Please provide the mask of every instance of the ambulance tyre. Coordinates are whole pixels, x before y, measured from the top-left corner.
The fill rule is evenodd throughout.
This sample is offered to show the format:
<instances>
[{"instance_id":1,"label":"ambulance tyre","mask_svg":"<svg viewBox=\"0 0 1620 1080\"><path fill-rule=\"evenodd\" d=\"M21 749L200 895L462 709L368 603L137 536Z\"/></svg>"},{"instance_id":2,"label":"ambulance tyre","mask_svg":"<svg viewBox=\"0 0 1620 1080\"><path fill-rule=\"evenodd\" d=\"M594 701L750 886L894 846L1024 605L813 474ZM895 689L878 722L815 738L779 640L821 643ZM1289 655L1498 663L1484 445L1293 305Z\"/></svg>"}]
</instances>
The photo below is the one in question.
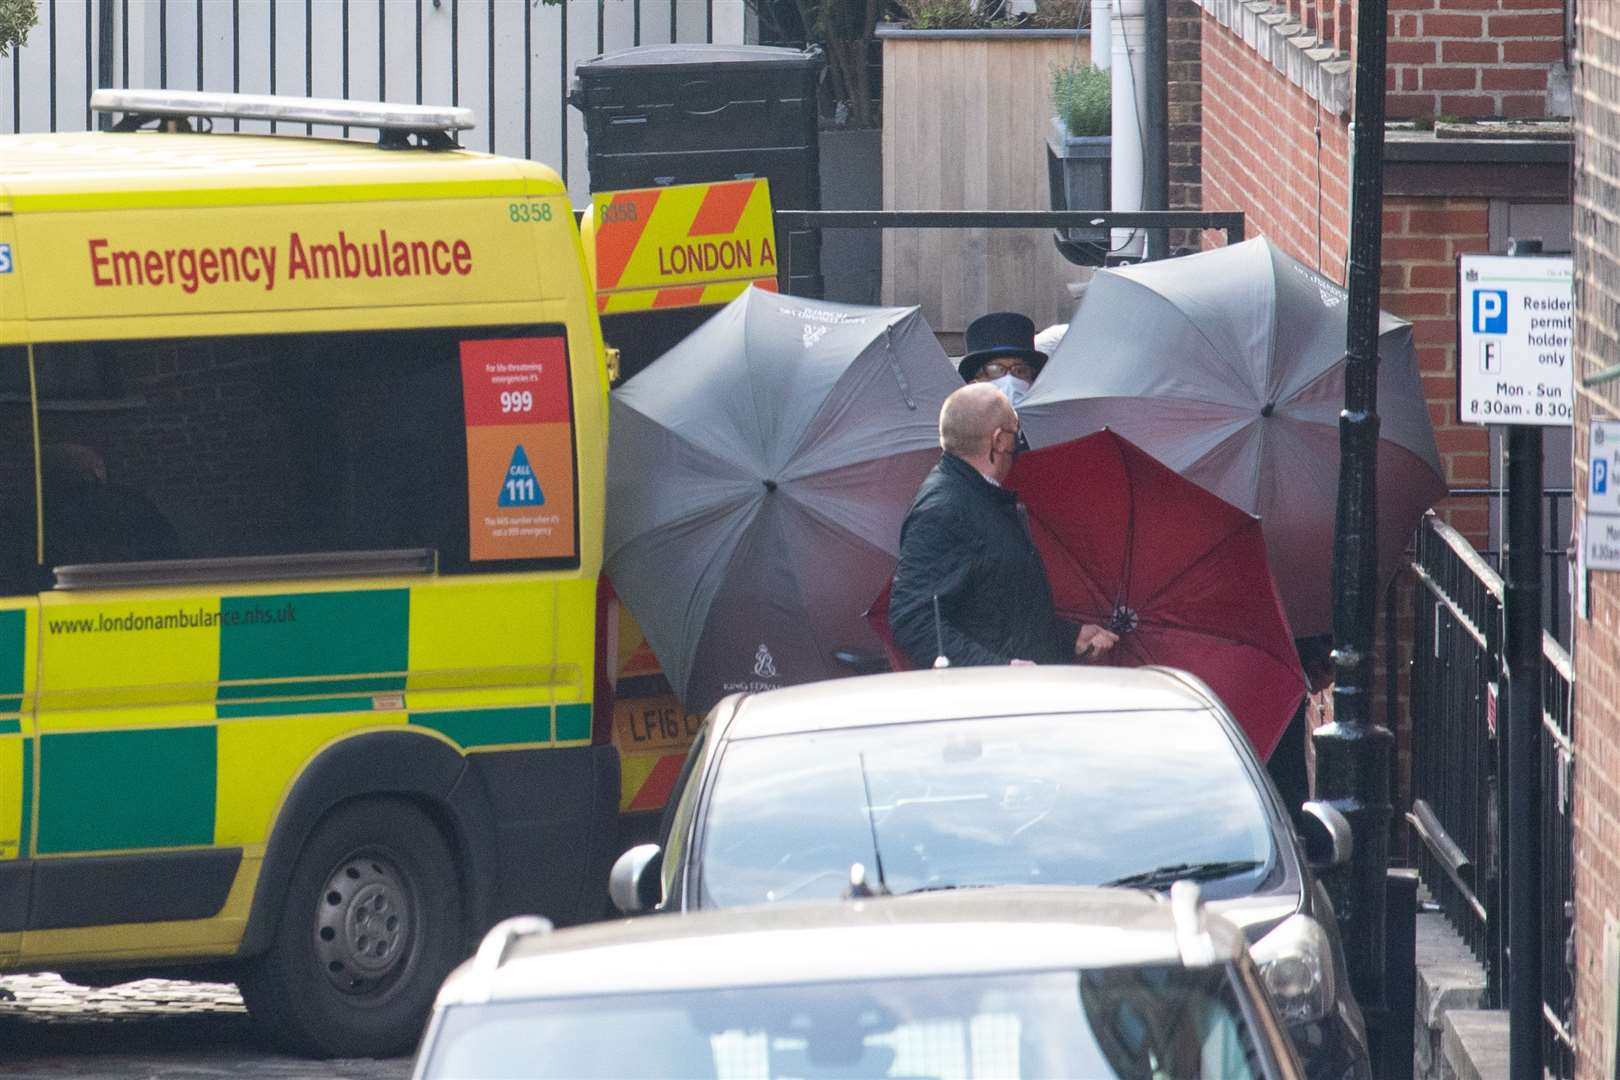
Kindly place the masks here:
<instances>
[{"instance_id":1,"label":"ambulance tyre","mask_svg":"<svg viewBox=\"0 0 1620 1080\"><path fill-rule=\"evenodd\" d=\"M442 980L463 957L465 932L455 860L443 834L421 810L403 799L369 799L339 806L313 830L298 857L269 950L246 965L238 981L251 1016L269 1035L293 1051L317 1057L382 1057L410 1053L417 1043Z\"/></svg>"}]
</instances>

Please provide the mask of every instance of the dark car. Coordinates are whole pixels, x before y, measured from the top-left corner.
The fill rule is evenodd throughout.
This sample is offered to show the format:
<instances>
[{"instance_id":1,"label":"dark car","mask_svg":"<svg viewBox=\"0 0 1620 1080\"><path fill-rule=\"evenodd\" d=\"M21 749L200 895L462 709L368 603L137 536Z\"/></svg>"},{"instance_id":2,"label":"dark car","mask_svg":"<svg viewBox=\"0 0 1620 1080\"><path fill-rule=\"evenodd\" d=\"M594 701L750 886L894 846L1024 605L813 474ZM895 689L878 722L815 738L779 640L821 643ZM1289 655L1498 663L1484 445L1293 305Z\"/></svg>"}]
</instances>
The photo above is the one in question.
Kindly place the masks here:
<instances>
[{"instance_id":1,"label":"dark car","mask_svg":"<svg viewBox=\"0 0 1620 1080\"><path fill-rule=\"evenodd\" d=\"M711 912L683 918L602 924L552 933L538 917L510 920L489 933L476 955L446 980L417 1058L416 1080L636 1080L649 1077L828 1080L851 1077L1070 1078L1137 1080L1298 1080L1300 1065L1236 928L1199 904L1197 885L1179 884L1169 900L1133 890L1018 889Z\"/></svg>"},{"instance_id":2,"label":"dark car","mask_svg":"<svg viewBox=\"0 0 1620 1080\"><path fill-rule=\"evenodd\" d=\"M1233 717L1200 681L1170 669L1011 667L916 672L847 679L725 699L710 713L694 745L665 819L662 844L634 847L613 868L614 902L629 913L836 900L850 892L850 866L861 863L866 877L857 889L894 894L1008 885L1168 887L1179 879L1197 880L1213 908L1242 928L1311 1077L1324 1080L1370 1076L1364 1022L1349 988L1336 922L1290 816ZM1305 804L1298 817L1319 867L1348 859L1350 836L1342 815L1323 804Z\"/></svg>"}]
</instances>

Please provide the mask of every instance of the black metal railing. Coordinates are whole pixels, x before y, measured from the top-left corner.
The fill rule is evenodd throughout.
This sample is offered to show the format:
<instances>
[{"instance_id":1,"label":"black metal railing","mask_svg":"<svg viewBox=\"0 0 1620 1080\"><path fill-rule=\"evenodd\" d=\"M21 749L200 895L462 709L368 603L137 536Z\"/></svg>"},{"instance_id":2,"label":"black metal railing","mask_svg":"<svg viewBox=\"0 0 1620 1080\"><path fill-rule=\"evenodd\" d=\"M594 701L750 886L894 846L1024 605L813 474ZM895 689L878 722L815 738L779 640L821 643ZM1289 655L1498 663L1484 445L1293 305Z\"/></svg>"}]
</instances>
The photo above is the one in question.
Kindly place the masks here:
<instances>
[{"instance_id":1,"label":"black metal railing","mask_svg":"<svg viewBox=\"0 0 1620 1080\"><path fill-rule=\"evenodd\" d=\"M780 226L810 229L960 229L977 228L1012 229L1057 228L1092 226L1101 228L1218 230L1225 233L1228 245L1241 242L1245 235L1245 217L1241 211L981 210L909 211L855 210L776 210L776 219Z\"/></svg>"},{"instance_id":2,"label":"black metal railing","mask_svg":"<svg viewBox=\"0 0 1620 1080\"><path fill-rule=\"evenodd\" d=\"M1542 947L1543 1039L1542 1060L1547 1074L1565 1079L1574 1075L1575 946L1574 941L1574 824L1572 803L1575 755L1573 721L1573 670L1569 656L1551 635L1543 635L1543 721L1541 733L1541 769Z\"/></svg>"},{"instance_id":3,"label":"black metal railing","mask_svg":"<svg viewBox=\"0 0 1620 1080\"><path fill-rule=\"evenodd\" d=\"M1460 534L1430 514L1419 528L1413 565L1418 584L1414 594L1414 639L1410 697L1412 744L1412 802L1408 819L1419 838L1415 858L1424 882L1448 919L1486 970L1490 1000L1499 1002L1501 989L1500 870L1496 837L1499 809L1496 743L1502 652L1502 578Z\"/></svg>"},{"instance_id":4,"label":"black metal railing","mask_svg":"<svg viewBox=\"0 0 1620 1080\"><path fill-rule=\"evenodd\" d=\"M1220 231L1227 246L1245 240L1245 214L1239 211L1158 210L1154 211L1072 210L951 210L893 211L862 209L830 210L801 210L777 209L774 216L779 230L853 230L994 229L998 230L1094 228L1140 230L1145 234ZM785 266L792 266L791 232L787 233ZM1149 257L1153 257L1153 247L1145 248ZM1158 246L1160 254L1168 253L1163 245Z\"/></svg>"},{"instance_id":5,"label":"black metal railing","mask_svg":"<svg viewBox=\"0 0 1620 1080\"><path fill-rule=\"evenodd\" d=\"M1487 974L1487 1004L1496 1008L1503 1003L1506 946L1503 913L1502 829L1505 772L1498 735L1507 718L1503 679L1503 580L1486 557L1431 512L1418 531L1414 560L1414 651L1411 675L1412 800L1407 819L1417 836L1416 861L1426 887ZM1574 889L1572 793L1574 762L1571 658L1551 632L1542 633L1543 721L1540 740L1542 901L1543 1060L1550 1076L1573 1076L1574 943L1573 934ZM1565 591L1560 574L1548 591ZM1550 497L1567 499L1568 492L1552 492Z\"/></svg>"},{"instance_id":6,"label":"black metal railing","mask_svg":"<svg viewBox=\"0 0 1620 1080\"><path fill-rule=\"evenodd\" d=\"M1567 488L1543 488L1543 624L1566 650L1569 646L1570 630L1567 577L1569 558L1567 543L1571 533L1572 489ZM1493 521L1497 520L1497 511L1507 491L1502 487L1464 487L1450 489L1450 499L1472 498L1485 500ZM1498 544L1490 543L1481 553L1496 571L1501 572L1501 552Z\"/></svg>"}]
</instances>

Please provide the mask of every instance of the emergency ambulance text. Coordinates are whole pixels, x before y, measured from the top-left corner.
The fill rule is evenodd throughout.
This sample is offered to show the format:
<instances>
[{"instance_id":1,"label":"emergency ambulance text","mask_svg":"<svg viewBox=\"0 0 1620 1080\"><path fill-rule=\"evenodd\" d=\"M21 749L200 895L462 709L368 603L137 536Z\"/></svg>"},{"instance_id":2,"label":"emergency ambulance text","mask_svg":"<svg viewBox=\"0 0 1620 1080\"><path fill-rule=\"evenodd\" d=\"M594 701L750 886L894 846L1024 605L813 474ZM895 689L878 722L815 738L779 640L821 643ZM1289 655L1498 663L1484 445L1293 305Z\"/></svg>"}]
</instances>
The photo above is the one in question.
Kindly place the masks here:
<instances>
[{"instance_id":1,"label":"emergency ambulance text","mask_svg":"<svg viewBox=\"0 0 1620 1080\"><path fill-rule=\"evenodd\" d=\"M116 247L106 238L89 239L88 250L92 280L96 287L179 287L185 294L195 294L205 285L254 283L271 292L283 281L468 276L475 267L471 247L465 239L402 240L390 237L385 228L374 237L355 241L342 229L329 243L307 238L295 231L290 233L284 253L274 245L158 248ZM278 267L285 271L278 280Z\"/></svg>"}]
</instances>

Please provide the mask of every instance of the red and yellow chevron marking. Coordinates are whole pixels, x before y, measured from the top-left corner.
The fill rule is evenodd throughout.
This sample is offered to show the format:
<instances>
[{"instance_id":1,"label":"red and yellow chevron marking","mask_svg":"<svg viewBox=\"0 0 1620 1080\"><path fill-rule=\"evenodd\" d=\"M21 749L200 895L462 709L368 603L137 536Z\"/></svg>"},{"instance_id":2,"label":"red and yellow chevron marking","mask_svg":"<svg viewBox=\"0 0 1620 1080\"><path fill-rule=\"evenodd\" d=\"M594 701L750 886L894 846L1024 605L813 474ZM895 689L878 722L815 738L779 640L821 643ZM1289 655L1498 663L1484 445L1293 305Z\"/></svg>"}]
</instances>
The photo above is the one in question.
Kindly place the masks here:
<instances>
[{"instance_id":1,"label":"red and yellow chevron marking","mask_svg":"<svg viewBox=\"0 0 1620 1080\"><path fill-rule=\"evenodd\" d=\"M715 285L597 294L598 314L612 314L660 309L721 304L729 302L751 285L773 292L778 291L778 280L773 276L752 281L732 282Z\"/></svg>"},{"instance_id":2,"label":"red and yellow chevron marking","mask_svg":"<svg viewBox=\"0 0 1620 1080\"><path fill-rule=\"evenodd\" d=\"M672 793L686 755L682 752L670 754L627 754L621 756L621 812L658 810L665 806Z\"/></svg>"},{"instance_id":3,"label":"red and yellow chevron marking","mask_svg":"<svg viewBox=\"0 0 1620 1080\"><path fill-rule=\"evenodd\" d=\"M593 197L594 264L599 313L605 314L728 303L750 284L776 289L777 256L768 182L764 178L600 193Z\"/></svg>"},{"instance_id":4,"label":"red and yellow chevron marking","mask_svg":"<svg viewBox=\"0 0 1620 1080\"><path fill-rule=\"evenodd\" d=\"M607 654L603 659L614 686L613 744L619 750L621 783L620 812L661 809L668 800L686 754L704 718L686 711L671 689L644 634L604 578L608 602L606 606Z\"/></svg>"}]
</instances>

